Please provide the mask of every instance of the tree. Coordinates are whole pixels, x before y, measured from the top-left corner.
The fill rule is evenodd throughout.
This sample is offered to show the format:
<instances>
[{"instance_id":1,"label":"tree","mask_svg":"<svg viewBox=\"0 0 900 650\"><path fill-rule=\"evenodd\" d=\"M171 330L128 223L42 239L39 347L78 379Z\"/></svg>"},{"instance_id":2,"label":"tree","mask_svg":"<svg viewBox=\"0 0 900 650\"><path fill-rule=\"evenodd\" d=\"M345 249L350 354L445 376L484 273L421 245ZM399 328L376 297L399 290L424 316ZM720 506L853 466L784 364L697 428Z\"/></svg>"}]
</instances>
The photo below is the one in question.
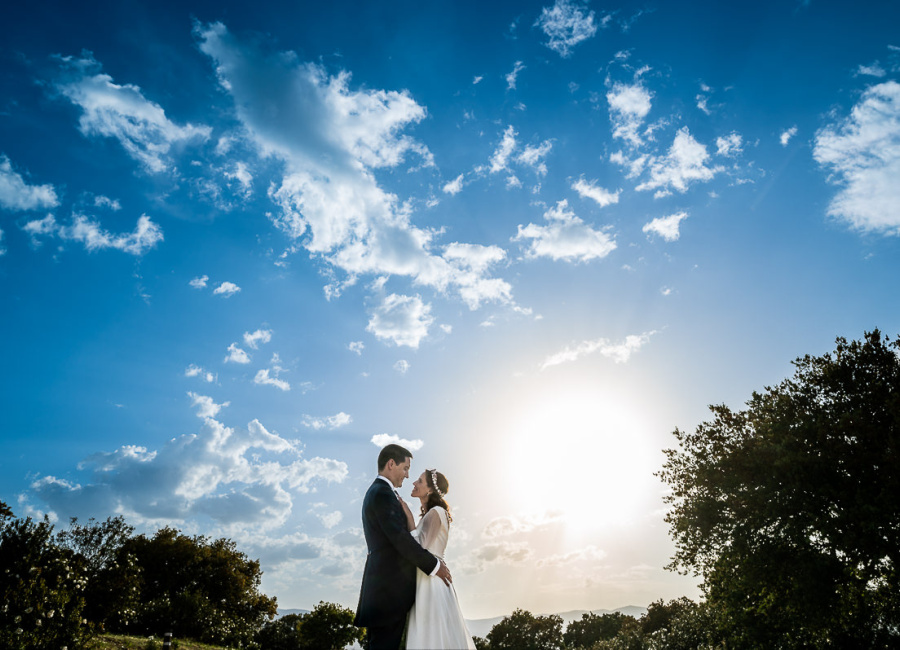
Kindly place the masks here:
<instances>
[{"instance_id":1,"label":"tree","mask_svg":"<svg viewBox=\"0 0 900 650\"><path fill-rule=\"evenodd\" d=\"M141 603L134 626L140 633L158 635L171 631L178 637L196 639L204 642L245 647L251 644L256 633L276 613L276 600L258 592L262 574L258 561L251 561L237 549L233 541L226 539L211 540L202 536L189 537L172 528L164 528L157 531L152 538L142 535L129 539L125 549L134 555L142 574Z\"/></svg>"},{"instance_id":2,"label":"tree","mask_svg":"<svg viewBox=\"0 0 900 650\"><path fill-rule=\"evenodd\" d=\"M105 630L125 631L136 616L140 601L140 569L133 554L128 551L127 544L134 531L133 527L125 523L124 517L109 517L102 523L91 518L86 526L80 524L73 518L68 529L57 534L57 545L72 552L86 581L85 592L86 604L84 614L87 619Z\"/></svg>"},{"instance_id":3,"label":"tree","mask_svg":"<svg viewBox=\"0 0 900 650\"><path fill-rule=\"evenodd\" d=\"M563 646L562 633L562 618L555 615L534 617L530 612L517 608L513 613L494 625L486 637L491 650L562 650Z\"/></svg>"},{"instance_id":4,"label":"tree","mask_svg":"<svg viewBox=\"0 0 900 650\"><path fill-rule=\"evenodd\" d=\"M333 603L321 601L312 611L305 614L289 614L267 624L261 629L256 638L260 647L266 650L340 650L355 642L362 642L364 635L363 630L353 625L354 611Z\"/></svg>"},{"instance_id":5,"label":"tree","mask_svg":"<svg viewBox=\"0 0 900 650\"><path fill-rule=\"evenodd\" d=\"M353 623L355 616L354 611L329 602L320 601L312 611L304 615L299 623L300 633L303 643L301 647L305 650L341 650L353 642L362 642L364 634L361 629L356 627Z\"/></svg>"},{"instance_id":6,"label":"tree","mask_svg":"<svg viewBox=\"0 0 900 650\"><path fill-rule=\"evenodd\" d=\"M563 639L566 647L571 649L580 648L590 649L597 641L612 639L617 636L627 621L634 621L633 617L617 612L599 615L592 613L584 613L581 619L570 623L563 634Z\"/></svg>"},{"instance_id":7,"label":"tree","mask_svg":"<svg viewBox=\"0 0 900 650\"><path fill-rule=\"evenodd\" d=\"M666 450L666 461L659 475L670 488L668 521L677 549L669 568L702 576L707 602L718 611L731 647L833 648L895 646L900 640L900 457L900 342L883 339L877 330L854 342L838 337L835 352L818 357L807 355L794 361L794 376L751 396L744 411L733 411L725 405L710 406L713 419L698 426L693 433L674 430L679 448Z\"/></svg>"},{"instance_id":8,"label":"tree","mask_svg":"<svg viewBox=\"0 0 900 650\"><path fill-rule=\"evenodd\" d=\"M81 648L90 637L90 631L82 616L84 605L83 586L84 582L73 561L72 554L61 549L53 543L53 526L46 520L36 523L31 519L12 519L11 515L0 518L0 625L0 646L6 650L56 650L62 647Z\"/></svg>"}]
</instances>

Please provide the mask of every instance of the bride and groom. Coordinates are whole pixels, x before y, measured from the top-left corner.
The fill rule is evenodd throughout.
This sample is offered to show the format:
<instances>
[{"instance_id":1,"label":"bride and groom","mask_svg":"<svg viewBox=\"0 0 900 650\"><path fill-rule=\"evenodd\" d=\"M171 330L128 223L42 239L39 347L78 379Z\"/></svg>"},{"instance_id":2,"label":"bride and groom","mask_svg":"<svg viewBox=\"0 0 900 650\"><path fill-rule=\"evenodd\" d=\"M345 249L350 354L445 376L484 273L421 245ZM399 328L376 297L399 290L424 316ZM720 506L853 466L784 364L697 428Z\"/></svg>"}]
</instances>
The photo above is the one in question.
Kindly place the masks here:
<instances>
[{"instance_id":1,"label":"bride and groom","mask_svg":"<svg viewBox=\"0 0 900 650\"><path fill-rule=\"evenodd\" d=\"M378 458L378 475L365 495L362 512L363 528L368 549L355 625L367 628L367 650L399 650L405 636L407 650L441 649L464 650L476 649L459 607L450 572L442 559L448 541L450 517L445 497L449 484L441 472L427 470L415 481L411 496L420 498L422 515L417 526L410 510L397 491L409 474L412 454L402 446L391 444L382 449Z\"/></svg>"}]
</instances>

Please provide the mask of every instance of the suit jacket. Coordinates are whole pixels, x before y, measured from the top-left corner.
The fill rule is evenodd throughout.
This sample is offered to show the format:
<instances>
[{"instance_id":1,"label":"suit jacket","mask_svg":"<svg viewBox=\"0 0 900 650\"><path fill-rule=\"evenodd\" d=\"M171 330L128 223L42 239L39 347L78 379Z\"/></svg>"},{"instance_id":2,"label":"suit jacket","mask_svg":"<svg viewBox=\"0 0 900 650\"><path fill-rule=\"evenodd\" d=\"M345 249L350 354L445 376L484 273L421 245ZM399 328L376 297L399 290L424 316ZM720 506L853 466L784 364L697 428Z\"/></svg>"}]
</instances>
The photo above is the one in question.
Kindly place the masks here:
<instances>
[{"instance_id":1,"label":"suit jacket","mask_svg":"<svg viewBox=\"0 0 900 650\"><path fill-rule=\"evenodd\" d=\"M363 501L362 516L364 533L368 549L368 554L364 571L359 602L354 624L360 627L377 627L395 622L406 617L415 600L416 584L416 567L429 574L437 567L438 559L421 547L408 531L405 515L394 491L386 481L377 478L369 488Z\"/></svg>"}]
</instances>

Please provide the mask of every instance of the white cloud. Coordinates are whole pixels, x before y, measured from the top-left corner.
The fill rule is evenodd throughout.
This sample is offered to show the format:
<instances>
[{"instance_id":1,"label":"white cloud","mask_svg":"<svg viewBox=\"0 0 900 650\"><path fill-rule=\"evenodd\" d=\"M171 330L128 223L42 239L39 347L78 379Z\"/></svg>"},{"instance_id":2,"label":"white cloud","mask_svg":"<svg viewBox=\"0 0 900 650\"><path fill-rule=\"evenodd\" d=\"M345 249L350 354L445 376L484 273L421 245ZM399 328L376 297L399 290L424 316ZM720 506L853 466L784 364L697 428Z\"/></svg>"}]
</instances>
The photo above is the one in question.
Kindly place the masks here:
<instances>
[{"instance_id":1,"label":"white cloud","mask_svg":"<svg viewBox=\"0 0 900 650\"><path fill-rule=\"evenodd\" d=\"M319 515L319 517L322 522L323 526L327 529L331 529L338 525L342 520L343 516L340 511L335 511L327 514Z\"/></svg>"},{"instance_id":2,"label":"white cloud","mask_svg":"<svg viewBox=\"0 0 900 650\"><path fill-rule=\"evenodd\" d=\"M3 244L4 233L1 228L0 231L0 256L4 255L7 251Z\"/></svg>"},{"instance_id":3,"label":"white cloud","mask_svg":"<svg viewBox=\"0 0 900 650\"><path fill-rule=\"evenodd\" d=\"M519 225L517 234L513 241L531 240L525 256L532 258L547 257L555 260L576 261L586 262L592 259L605 257L616 248L616 243L604 230L595 230L586 224L569 209L567 200L560 200L555 207L548 209L543 216L549 223L545 227L530 223L526 226Z\"/></svg>"},{"instance_id":4,"label":"white cloud","mask_svg":"<svg viewBox=\"0 0 900 650\"><path fill-rule=\"evenodd\" d=\"M880 78L884 77L888 74L878 61L868 65L861 65L857 68L856 75L859 76L870 76Z\"/></svg>"},{"instance_id":5,"label":"white cloud","mask_svg":"<svg viewBox=\"0 0 900 650\"><path fill-rule=\"evenodd\" d=\"M244 333L243 338L246 345L253 349L257 349L260 343L265 344L270 342L272 337L272 330L262 330L258 329L252 333L248 332Z\"/></svg>"},{"instance_id":6,"label":"white cloud","mask_svg":"<svg viewBox=\"0 0 900 650\"><path fill-rule=\"evenodd\" d=\"M780 142L782 146L786 146L793 137L797 134L798 130L797 126L792 126L792 127L782 132L780 136Z\"/></svg>"},{"instance_id":7,"label":"white cloud","mask_svg":"<svg viewBox=\"0 0 900 650\"><path fill-rule=\"evenodd\" d=\"M718 137L716 141L717 147L717 155L730 156L741 153L743 144L742 136L733 131L732 133L724 137Z\"/></svg>"},{"instance_id":8,"label":"white cloud","mask_svg":"<svg viewBox=\"0 0 900 650\"><path fill-rule=\"evenodd\" d=\"M401 374L405 374L409 371L410 366L409 362L405 360L399 360L393 365L394 370Z\"/></svg>"},{"instance_id":9,"label":"white cloud","mask_svg":"<svg viewBox=\"0 0 900 650\"><path fill-rule=\"evenodd\" d=\"M527 145L521 153L517 157L517 161L530 167L539 175L546 175L548 171L544 159L552 148L552 141L547 140L536 146Z\"/></svg>"},{"instance_id":10,"label":"white cloud","mask_svg":"<svg viewBox=\"0 0 900 650\"><path fill-rule=\"evenodd\" d=\"M227 298L241 291L241 288L235 284L229 281L223 282L213 291L214 295L222 295Z\"/></svg>"},{"instance_id":11,"label":"white cloud","mask_svg":"<svg viewBox=\"0 0 900 650\"><path fill-rule=\"evenodd\" d=\"M280 359L276 353L271 360L272 367L267 369L260 369L254 378L254 383L261 385L271 385L283 391L288 391L292 388L289 383L279 378L280 374L286 371L280 365Z\"/></svg>"},{"instance_id":12,"label":"white cloud","mask_svg":"<svg viewBox=\"0 0 900 650\"><path fill-rule=\"evenodd\" d=\"M813 156L820 165L830 171L829 181L842 188L829 204L828 214L845 221L853 228L866 232L876 232L888 235L900 235L900 181L900 83L888 81L866 89L848 117L817 131Z\"/></svg>"},{"instance_id":13,"label":"white cloud","mask_svg":"<svg viewBox=\"0 0 900 650\"><path fill-rule=\"evenodd\" d=\"M636 186L636 191L657 190L656 197L667 195L672 190L684 193L693 181L709 181L723 168L719 167L706 167L709 157L706 148L692 137L687 128L687 126L679 130L667 155L663 157L650 158L650 179Z\"/></svg>"},{"instance_id":14,"label":"white cloud","mask_svg":"<svg viewBox=\"0 0 900 650\"><path fill-rule=\"evenodd\" d=\"M468 557L462 559L460 563L465 573L478 573L484 571L488 565L497 564L521 565L532 560L534 556L534 552L527 542L516 542L502 541L488 543L481 546L472 551Z\"/></svg>"},{"instance_id":15,"label":"white cloud","mask_svg":"<svg viewBox=\"0 0 900 650\"><path fill-rule=\"evenodd\" d=\"M202 275L194 278L189 282L190 286L196 289L201 289L206 287L209 279L208 275Z\"/></svg>"},{"instance_id":16,"label":"white cloud","mask_svg":"<svg viewBox=\"0 0 900 650\"><path fill-rule=\"evenodd\" d=\"M419 439L405 439L395 435L389 434L377 434L372 437L370 441L377 447L382 448L389 444L397 444L404 447L410 451L414 452L420 449L424 446L424 442Z\"/></svg>"},{"instance_id":17,"label":"white cloud","mask_svg":"<svg viewBox=\"0 0 900 650\"><path fill-rule=\"evenodd\" d=\"M340 412L334 415L325 417L315 417L308 415L303 415L303 425L314 430L321 430L325 429L332 430L348 425L352 422L352 418L348 413Z\"/></svg>"},{"instance_id":18,"label":"white cloud","mask_svg":"<svg viewBox=\"0 0 900 650\"><path fill-rule=\"evenodd\" d=\"M173 147L191 140L207 140L211 131L210 127L190 125L179 126L168 119L160 106L144 97L139 87L129 84L117 85L109 75L102 73L100 64L89 56L81 59L61 57L63 76L56 86L57 91L83 110L78 125L85 136L115 137L132 158L140 162L147 171L156 173L174 169L168 154Z\"/></svg>"},{"instance_id":19,"label":"white cloud","mask_svg":"<svg viewBox=\"0 0 900 650\"><path fill-rule=\"evenodd\" d=\"M418 347L422 339L427 336L429 327L433 324L434 319L431 315L431 306L424 303L419 296L409 296L394 294L389 294L374 311L366 329L380 339L390 341L399 346Z\"/></svg>"},{"instance_id":20,"label":"white cloud","mask_svg":"<svg viewBox=\"0 0 900 650\"><path fill-rule=\"evenodd\" d=\"M98 195L94 197L94 206L109 209L113 211L117 211L121 210L121 206L118 200L111 199L108 197L102 195Z\"/></svg>"},{"instance_id":21,"label":"white cloud","mask_svg":"<svg viewBox=\"0 0 900 650\"><path fill-rule=\"evenodd\" d=\"M581 177L573 183L571 187L583 198L589 198L596 202L600 207L605 207L612 204L618 203L621 190L612 192L596 185L597 180L586 181Z\"/></svg>"},{"instance_id":22,"label":"white cloud","mask_svg":"<svg viewBox=\"0 0 900 650\"><path fill-rule=\"evenodd\" d=\"M477 85L479 83L483 80L483 76L475 76L473 80L473 85Z\"/></svg>"},{"instance_id":23,"label":"white cloud","mask_svg":"<svg viewBox=\"0 0 900 650\"><path fill-rule=\"evenodd\" d=\"M139 217L135 230L131 233L115 235L103 229L99 223L84 215L74 214L71 225L63 226L58 224L53 216L49 215L43 219L26 223L23 230L32 236L33 240L37 241L38 236L56 236L63 240L80 242L89 251L108 249L118 250L137 256L143 255L146 251L153 248L164 239L161 228L146 215Z\"/></svg>"},{"instance_id":24,"label":"white cloud","mask_svg":"<svg viewBox=\"0 0 900 650\"><path fill-rule=\"evenodd\" d=\"M626 363L632 354L636 352L647 343L655 331L651 331L640 335L629 335L621 343L614 343L604 338L582 342L574 346L568 346L562 351L548 357L541 366L541 371L552 366L575 361L584 356L599 353L603 356L611 359L616 363Z\"/></svg>"},{"instance_id":25,"label":"white cloud","mask_svg":"<svg viewBox=\"0 0 900 650\"><path fill-rule=\"evenodd\" d=\"M197 394L192 392L187 393L192 401L192 405L198 408L196 415L201 418L215 418L221 409L230 405L227 401L221 404L215 403L211 397Z\"/></svg>"},{"instance_id":26,"label":"white cloud","mask_svg":"<svg viewBox=\"0 0 900 650\"><path fill-rule=\"evenodd\" d=\"M51 184L37 185L29 185L21 175L13 169L9 158L5 155L0 155L0 207L12 211L27 211L41 209L55 208L59 203L55 190Z\"/></svg>"},{"instance_id":27,"label":"white cloud","mask_svg":"<svg viewBox=\"0 0 900 650\"><path fill-rule=\"evenodd\" d=\"M504 77L507 83L507 88L511 90L516 88L517 78L519 73L526 68L521 61L516 61L513 70Z\"/></svg>"},{"instance_id":28,"label":"white cloud","mask_svg":"<svg viewBox=\"0 0 900 650\"><path fill-rule=\"evenodd\" d=\"M227 363L230 362L242 364L246 364L250 363L250 357L245 351L237 346L237 343L231 343L227 349L229 353L227 357L223 360Z\"/></svg>"},{"instance_id":29,"label":"white cloud","mask_svg":"<svg viewBox=\"0 0 900 650\"><path fill-rule=\"evenodd\" d=\"M638 132L644 120L651 110L652 94L639 83L630 85L617 82L607 93L606 97L609 104L609 113L613 128L613 137L624 140L634 147L639 146L644 142Z\"/></svg>"},{"instance_id":30,"label":"white cloud","mask_svg":"<svg viewBox=\"0 0 900 650\"><path fill-rule=\"evenodd\" d=\"M585 13L579 3L568 0L557 0L552 7L544 7L535 25L542 29L549 39L545 45L565 58L570 56L572 48L579 43L594 36L598 28L594 21L595 15L593 11Z\"/></svg>"},{"instance_id":31,"label":"white cloud","mask_svg":"<svg viewBox=\"0 0 900 650\"><path fill-rule=\"evenodd\" d=\"M588 565L600 562L606 558L607 552L594 545L587 546L564 554L557 554L541 558L536 563L536 567L577 565L579 569Z\"/></svg>"},{"instance_id":32,"label":"white cloud","mask_svg":"<svg viewBox=\"0 0 900 650\"><path fill-rule=\"evenodd\" d=\"M500 143L490 159L490 173L496 173L508 169L509 160L517 145L516 140L516 133L513 126L509 125L504 132Z\"/></svg>"},{"instance_id":33,"label":"white cloud","mask_svg":"<svg viewBox=\"0 0 900 650\"><path fill-rule=\"evenodd\" d=\"M665 240L669 242L678 240L680 236L679 226L681 222L689 216L686 212L682 211L668 216L656 218L644 225L642 229L643 233L654 233L660 236Z\"/></svg>"},{"instance_id":34,"label":"white cloud","mask_svg":"<svg viewBox=\"0 0 900 650\"><path fill-rule=\"evenodd\" d=\"M136 445L126 445L112 452L99 452L87 458L78 468L92 473L84 485L46 476L34 482L30 490L64 518L71 516L105 518L111 513L126 514L130 523L152 522L169 523L209 517L226 526L253 526L260 531L281 526L291 513L296 493L308 493L320 482L342 482L348 474L347 463L327 458L302 459L300 446L268 431L258 420L253 420L243 429L230 428L212 418L205 418L199 433L175 437L156 452Z\"/></svg>"},{"instance_id":35,"label":"white cloud","mask_svg":"<svg viewBox=\"0 0 900 650\"><path fill-rule=\"evenodd\" d=\"M295 53L268 53L258 45L238 41L220 22L195 28L201 50L214 61L220 84L234 99L235 111L248 140L262 155L276 158L284 163L284 177L270 187L269 196L280 209L271 217L276 225L313 255L331 266L331 272L343 271L351 284L360 275L408 277L415 284L440 290L472 291L472 281L431 251L440 230L418 228L411 223L412 205L379 187L373 169L399 166L412 154L425 166L434 164L429 149L402 131L425 118L427 110L415 102L408 92L350 88L351 75L345 71L331 77L321 65L299 62ZM338 278L328 285L331 297L339 295L343 282ZM478 302L495 298L485 295Z\"/></svg>"},{"instance_id":36,"label":"white cloud","mask_svg":"<svg viewBox=\"0 0 900 650\"><path fill-rule=\"evenodd\" d=\"M485 527L482 532L482 536L486 538L494 538L522 534L544 529L558 524L564 521L563 513L559 511L548 511L543 513L517 516L503 516L492 519Z\"/></svg>"},{"instance_id":37,"label":"white cloud","mask_svg":"<svg viewBox=\"0 0 900 650\"><path fill-rule=\"evenodd\" d=\"M365 347L364 343L361 341L356 341L348 344L348 350L355 353L361 357L362 352Z\"/></svg>"},{"instance_id":38,"label":"white cloud","mask_svg":"<svg viewBox=\"0 0 900 650\"><path fill-rule=\"evenodd\" d=\"M185 370L185 377L196 377L201 376L208 383L212 383L216 381L216 375L210 372L206 371L201 367L191 363Z\"/></svg>"},{"instance_id":39,"label":"white cloud","mask_svg":"<svg viewBox=\"0 0 900 650\"><path fill-rule=\"evenodd\" d=\"M460 174L457 178L445 184L442 188L443 192L451 195L455 195L462 191L463 185L464 175Z\"/></svg>"}]
</instances>

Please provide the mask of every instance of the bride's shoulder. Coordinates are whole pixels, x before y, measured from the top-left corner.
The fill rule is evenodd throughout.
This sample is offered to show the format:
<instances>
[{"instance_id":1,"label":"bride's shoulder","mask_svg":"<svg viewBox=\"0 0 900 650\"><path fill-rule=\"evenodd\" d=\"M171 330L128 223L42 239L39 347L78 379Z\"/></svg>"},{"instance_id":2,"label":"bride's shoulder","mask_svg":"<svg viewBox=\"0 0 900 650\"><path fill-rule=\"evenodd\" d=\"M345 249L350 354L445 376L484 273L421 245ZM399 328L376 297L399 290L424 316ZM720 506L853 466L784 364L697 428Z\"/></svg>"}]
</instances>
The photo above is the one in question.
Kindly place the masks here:
<instances>
[{"instance_id":1,"label":"bride's shoulder","mask_svg":"<svg viewBox=\"0 0 900 650\"><path fill-rule=\"evenodd\" d=\"M429 513L434 512L432 516L441 518L442 520L446 520L448 516L446 509L438 505L436 505L429 509Z\"/></svg>"}]
</instances>

